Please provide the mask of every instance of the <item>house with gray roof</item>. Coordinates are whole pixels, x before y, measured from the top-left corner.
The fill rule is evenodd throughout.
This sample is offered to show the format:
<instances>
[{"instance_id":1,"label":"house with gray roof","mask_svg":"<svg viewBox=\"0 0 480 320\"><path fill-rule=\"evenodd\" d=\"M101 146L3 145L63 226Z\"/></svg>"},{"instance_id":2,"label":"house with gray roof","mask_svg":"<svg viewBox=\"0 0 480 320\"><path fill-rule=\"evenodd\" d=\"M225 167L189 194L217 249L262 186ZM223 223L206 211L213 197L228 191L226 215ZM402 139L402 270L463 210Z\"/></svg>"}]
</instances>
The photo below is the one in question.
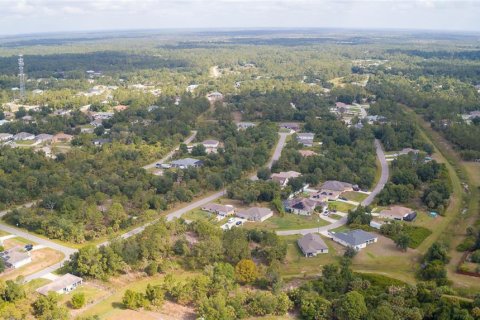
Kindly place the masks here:
<instances>
[{"instance_id":1,"label":"house with gray roof","mask_svg":"<svg viewBox=\"0 0 480 320\"><path fill-rule=\"evenodd\" d=\"M0 141L7 141L13 138L13 135L9 133L0 133Z\"/></svg>"},{"instance_id":2,"label":"house with gray roof","mask_svg":"<svg viewBox=\"0 0 480 320\"><path fill-rule=\"evenodd\" d=\"M298 239L297 243L299 247L305 256L306 257L313 257L319 254L328 253L328 247L320 236L319 234L313 233L309 233Z\"/></svg>"},{"instance_id":3,"label":"house with gray roof","mask_svg":"<svg viewBox=\"0 0 480 320\"><path fill-rule=\"evenodd\" d=\"M375 234L364 231L360 229L355 229L357 230L353 230L346 232L342 232L330 233L333 241L337 242L346 247L351 247L357 250L360 250L370 244L377 242L379 238Z\"/></svg>"},{"instance_id":4,"label":"house with gray roof","mask_svg":"<svg viewBox=\"0 0 480 320\"><path fill-rule=\"evenodd\" d=\"M53 139L53 135L47 134L40 134L35 137L35 139L36 141L43 142L51 141Z\"/></svg>"},{"instance_id":5,"label":"house with gray roof","mask_svg":"<svg viewBox=\"0 0 480 320\"><path fill-rule=\"evenodd\" d=\"M170 163L171 167L176 168L184 169L192 167L199 167L203 165L203 163L201 160L190 158L185 158L181 159L175 160Z\"/></svg>"},{"instance_id":6,"label":"house with gray roof","mask_svg":"<svg viewBox=\"0 0 480 320\"><path fill-rule=\"evenodd\" d=\"M13 140L15 141L28 140L34 140L36 136L30 133L25 132L21 132L13 136Z\"/></svg>"},{"instance_id":7,"label":"house with gray roof","mask_svg":"<svg viewBox=\"0 0 480 320\"><path fill-rule=\"evenodd\" d=\"M255 127L256 125L255 123L251 122L238 122L237 125L237 129L240 130L245 130L251 127Z\"/></svg>"},{"instance_id":8,"label":"house with gray roof","mask_svg":"<svg viewBox=\"0 0 480 320\"><path fill-rule=\"evenodd\" d=\"M273 212L272 210L268 208L257 207L253 207L245 210L242 210L238 212L236 212L236 216L247 220L252 221L262 222L273 216Z\"/></svg>"},{"instance_id":9,"label":"house with gray roof","mask_svg":"<svg viewBox=\"0 0 480 320\"><path fill-rule=\"evenodd\" d=\"M54 280L50 283L39 288L36 291L41 294L46 296L50 292L55 292L59 294L64 294L70 292L74 290L82 284L83 279L74 275L68 273Z\"/></svg>"},{"instance_id":10,"label":"house with gray roof","mask_svg":"<svg viewBox=\"0 0 480 320\"><path fill-rule=\"evenodd\" d=\"M31 256L29 252L25 251L21 246L17 246L10 249L4 251L0 253L0 256L4 261L6 267L16 269L21 267L32 262Z\"/></svg>"},{"instance_id":11,"label":"house with gray roof","mask_svg":"<svg viewBox=\"0 0 480 320\"><path fill-rule=\"evenodd\" d=\"M307 147L312 147L315 134L313 133L297 133L296 138L297 142Z\"/></svg>"}]
</instances>

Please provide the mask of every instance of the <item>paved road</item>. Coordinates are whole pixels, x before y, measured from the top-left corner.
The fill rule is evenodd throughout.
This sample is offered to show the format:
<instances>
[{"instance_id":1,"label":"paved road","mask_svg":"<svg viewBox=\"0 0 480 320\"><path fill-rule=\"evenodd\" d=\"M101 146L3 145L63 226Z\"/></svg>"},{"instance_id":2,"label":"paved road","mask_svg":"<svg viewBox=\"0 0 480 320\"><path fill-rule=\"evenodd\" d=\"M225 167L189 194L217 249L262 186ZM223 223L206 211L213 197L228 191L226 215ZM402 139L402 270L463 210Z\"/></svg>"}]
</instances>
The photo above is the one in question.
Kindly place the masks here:
<instances>
[{"instance_id":1,"label":"paved road","mask_svg":"<svg viewBox=\"0 0 480 320\"><path fill-rule=\"evenodd\" d=\"M37 200L30 202L17 207L15 209L19 209L24 208L29 208L33 206L35 204L39 202L40 202L40 200ZM0 212L0 218L7 214L9 212L13 210L15 210L13 209L9 209L1 211Z\"/></svg>"},{"instance_id":2,"label":"paved road","mask_svg":"<svg viewBox=\"0 0 480 320\"><path fill-rule=\"evenodd\" d=\"M275 149L271 159L270 160L267 164L267 168L271 168L274 162L279 160L280 157L283 149L285 147L286 141L287 136L291 134L289 133L285 133L281 132L283 133L279 133L280 137L278 141Z\"/></svg>"},{"instance_id":3,"label":"paved road","mask_svg":"<svg viewBox=\"0 0 480 320\"><path fill-rule=\"evenodd\" d=\"M157 163L163 163L169 160L175 153L177 148L179 147L178 145L176 149L175 147L173 150L168 153L165 157L143 167L143 168L147 170L148 169L154 168ZM194 140L197 134L197 131L192 131L192 133L183 143L188 145L189 144Z\"/></svg>"},{"instance_id":4,"label":"paved road","mask_svg":"<svg viewBox=\"0 0 480 320\"><path fill-rule=\"evenodd\" d=\"M379 180L373 190L368 196L362 203L362 206L366 206L371 204L377 194L381 192L385 185L388 180L389 174L389 168L385 156L383 149L379 140L375 140L375 145L377 157L381 164L381 176ZM275 232L279 235L292 235L299 234L304 235L304 234L317 232L322 234L327 235L328 231L339 227L347 223L347 217L343 217L335 222L329 225L318 228L303 229L280 231Z\"/></svg>"},{"instance_id":5,"label":"paved road","mask_svg":"<svg viewBox=\"0 0 480 320\"><path fill-rule=\"evenodd\" d=\"M376 139L375 142L376 153L381 165L381 176L377 184L367 198L362 201L362 206L367 206L371 204L376 196L382 191L389 178L389 169L388 164L385 157L385 154L381 145L380 141Z\"/></svg>"}]
</instances>

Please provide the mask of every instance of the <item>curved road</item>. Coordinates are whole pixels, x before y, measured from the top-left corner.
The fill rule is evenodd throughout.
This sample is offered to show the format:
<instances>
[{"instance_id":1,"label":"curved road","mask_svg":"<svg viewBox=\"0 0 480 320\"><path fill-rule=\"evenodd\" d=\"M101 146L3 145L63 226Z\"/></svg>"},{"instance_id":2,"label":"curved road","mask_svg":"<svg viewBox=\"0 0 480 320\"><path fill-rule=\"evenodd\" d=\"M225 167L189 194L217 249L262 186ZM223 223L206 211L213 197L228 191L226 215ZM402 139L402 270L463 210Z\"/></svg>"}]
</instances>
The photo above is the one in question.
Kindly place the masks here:
<instances>
[{"instance_id":1,"label":"curved road","mask_svg":"<svg viewBox=\"0 0 480 320\"><path fill-rule=\"evenodd\" d=\"M367 198L361 203L362 206L366 206L371 204L376 196L381 192L388 180L389 176L389 169L382 146L379 140L375 140L376 155L380 162L381 166L381 176L379 180L374 188ZM342 217L342 218L333 223L326 226L316 228L302 229L279 231L275 232L279 235L291 235L300 234L302 235L310 233L321 233L326 235L329 230L334 229L346 224L347 220L347 217Z\"/></svg>"}]
</instances>

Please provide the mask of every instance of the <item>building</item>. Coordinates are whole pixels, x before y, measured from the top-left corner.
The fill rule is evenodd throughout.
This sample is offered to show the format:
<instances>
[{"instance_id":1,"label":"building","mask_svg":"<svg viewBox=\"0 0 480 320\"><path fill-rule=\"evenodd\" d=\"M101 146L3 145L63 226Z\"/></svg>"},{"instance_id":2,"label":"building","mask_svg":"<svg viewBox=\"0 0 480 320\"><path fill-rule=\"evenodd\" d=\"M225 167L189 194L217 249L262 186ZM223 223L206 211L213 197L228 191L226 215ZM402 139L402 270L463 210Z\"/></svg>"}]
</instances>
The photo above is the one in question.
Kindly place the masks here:
<instances>
[{"instance_id":1,"label":"building","mask_svg":"<svg viewBox=\"0 0 480 320\"><path fill-rule=\"evenodd\" d=\"M394 220L398 220L402 221L403 220L410 221L414 220L416 216L416 212L413 210L409 208L401 206L391 206L390 208L380 211L379 216L381 218Z\"/></svg>"},{"instance_id":2,"label":"building","mask_svg":"<svg viewBox=\"0 0 480 320\"><path fill-rule=\"evenodd\" d=\"M185 158L177 160L171 162L170 165L170 166L174 168L178 168L183 169L193 167L199 167L203 165L203 161L197 159L189 158Z\"/></svg>"},{"instance_id":3,"label":"building","mask_svg":"<svg viewBox=\"0 0 480 320\"><path fill-rule=\"evenodd\" d=\"M234 214L234 207L231 205L223 205L215 203L209 203L200 208L202 209L202 210L207 212L214 213L218 215L223 217Z\"/></svg>"},{"instance_id":4,"label":"building","mask_svg":"<svg viewBox=\"0 0 480 320\"><path fill-rule=\"evenodd\" d=\"M12 139L13 137L13 135L9 133L0 133L0 141L7 141Z\"/></svg>"},{"instance_id":5,"label":"building","mask_svg":"<svg viewBox=\"0 0 480 320\"><path fill-rule=\"evenodd\" d=\"M28 140L34 140L36 136L30 133L25 132L21 132L13 136L13 140L15 141Z\"/></svg>"},{"instance_id":6,"label":"building","mask_svg":"<svg viewBox=\"0 0 480 320\"><path fill-rule=\"evenodd\" d=\"M272 210L268 208L257 207L253 207L248 209L239 211L240 212L236 212L236 216L247 220L252 221L262 222L273 216L273 212Z\"/></svg>"},{"instance_id":7,"label":"building","mask_svg":"<svg viewBox=\"0 0 480 320\"><path fill-rule=\"evenodd\" d=\"M271 176L271 180L272 180L278 183L283 187L285 187L290 179L300 177L301 175L301 173L294 171L287 171L289 172L285 172L273 173Z\"/></svg>"},{"instance_id":8,"label":"building","mask_svg":"<svg viewBox=\"0 0 480 320\"><path fill-rule=\"evenodd\" d=\"M329 180L327 181L326 181L322 184L321 189L323 191L339 192L341 193L350 191L354 191L356 188L358 191L358 186L350 184L350 183L333 180Z\"/></svg>"},{"instance_id":9,"label":"building","mask_svg":"<svg viewBox=\"0 0 480 320\"><path fill-rule=\"evenodd\" d=\"M47 134L40 134L35 137L35 140L42 143L43 142L48 142L52 140L53 139L53 135Z\"/></svg>"},{"instance_id":10,"label":"building","mask_svg":"<svg viewBox=\"0 0 480 320\"><path fill-rule=\"evenodd\" d=\"M193 93L194 92L196 88L198 88L199 85L197 84L194 84L187 86L186 91L190 93Z\"/></svg>"},{"instance_id":11,"label":"building","mask_svg":"<svg viewBox=\"0 0 480 320\"><path fill-rule=\"evenodd\" d=\"M302 144L307 147L312 147L315 134L313 133L298 133L296 138L298 143Z\"/></svg>"},{"instance_id":12,"label":"building","mask_svg":"<svg viewBox=\"0 0 480 320\"><path fill-rule=\"evenodd\" d=\"M313 257L319 254L328 253L328 247L320 236L320 235L313 233L309 233L298 239L297 243L299 247L305 256L306 257Z\"/></svg>"},{"instance_id":13,"label":"building","mask_svg":"<svg viewBox=\"0 0 480 320\"><path fill-rule=\"evenodd\" d=\"M407 155L411 153L416 154L418 154L420 151L416 149L409 148L405 148L403 149L397 153L398 156L403 155Z\"/></svg>"},{"instance_id":14,"label":"building","mask_svg":"<svg viewBox=\"0 0 480 320\"><path fill-rule=\"evenodd\" d=\"M238 122L237 125L237 129L240 130L245 130L251 127L255 127L256 125L255 123L249 122Z\"/></svg>"},{"instance_id":15,"label":"building","mask_svg":"<svg viewBox=\"0 0 480 320\"><path fill-rule=\"evenodd\" d=\"M359 229L353 230L347 232L343 232L331 233L332 240L339 243L344 246L353 248L357 250L360 250L370 244L377 242L378 238L376 235Z\"/></svg>"},{"instance_id":16,"label":"building","mask_svg":"<svg viewBox=\"0 0 480 320\"><path fill-rule=\"evenodd\" d=\"M205 151L208 153L216 153L220 143L218 140L206 140L201 143L205 148Z\"/></svg>"},{"instance_id":17,"label":"building","mask_svg":"<svg viewBox=\"0 0 480 320\"><path fill-rule=\"evenodd\" d=\"M317 153L313 151L309 150L300 150L298 151L302 157L308 157L317 155Z\"/></svg>"},{"instance_id":18,"label":"building","mask_svg":"<svg viewBox=\"0 0 480 320\"><path fill-rule=\"evenodd\" d=\"M55 292L59 294L64 294L70 292L74 290L81 285L83 281L82 278L73 275L68 273L54 280L50 283L39 288L36 291L41 294L46 296L50 292Z\"/></svg>"},{"instance_id":19,"label":"building","mask_svg":"<svg viewBox=\"0 0 480 320\"><path fill-rule=\"evenodd\" d=\"M212 92L207 95L207 99L212 103L223 100L223 94L219 92Z\"/></svg>"},{"instance_id":20,"label":"building","mask_svg":"<svg viewBox=\"0 0 480 320\"><path fill-rule=\"evenodd\" d=\"M21 267L32 262L31 258L30 253L26 251L20 246L17 246L0 253L1 257L4 261L6 267L8 268L12 268L16 269Z\"/></svg>"},{"instance_id":21,"label":"building","mask_svg":"<svg viewBox=\"0 0 480 320\"><path fill-rule=\"evenodd\" d=\"M62 132L61 133L57 133L57 134L53 136L52 141L54 143L66 143L70 142L73 138L73 136Z\"/></svg>"},{"instance_id":22,"label":"building","mask_svg":"<svg viewBox=\"0 0 480 320\"><path fill-rule=\"evenodd\" d=\"M284 201L284 207L285 211L291 213L301 215L310 215L314 212L316 208L323 205L323 202L315 199L305 198L295 198Z\"/></svg>"},{"instance_id":23,"label":"building","mask_svg":"<svg viewBox=\"0 0 480 320\"><path fill-rule=\"evenodd\" d=\"M107 143L110 143L111 141L111 139L103 138L98 138L100 139L96 139L92 140L93 145L98 146L102 146Z\"/></svg>"},{"instance_id":24,"label":"building","mask_svg":"<svg viewBox=\"0 0 480 320\"><path fill-rule=\"evenodd\" d=\"M371 220L370 225L369 223L370 227L380 230L382 225L384 224L383 222L374 220Z\"/></svg>"},{"instance_id":25,"label":"building","mask_svg":"<svg viewBox=\"0 0 480 320\"><path fill-rule=\"evenodd\" d=\"M298 132L300 130L300 126L299 123L283 123L279 124L280 129L281 128L286 129L296 132Z\"/></svg>"}]
</instances>

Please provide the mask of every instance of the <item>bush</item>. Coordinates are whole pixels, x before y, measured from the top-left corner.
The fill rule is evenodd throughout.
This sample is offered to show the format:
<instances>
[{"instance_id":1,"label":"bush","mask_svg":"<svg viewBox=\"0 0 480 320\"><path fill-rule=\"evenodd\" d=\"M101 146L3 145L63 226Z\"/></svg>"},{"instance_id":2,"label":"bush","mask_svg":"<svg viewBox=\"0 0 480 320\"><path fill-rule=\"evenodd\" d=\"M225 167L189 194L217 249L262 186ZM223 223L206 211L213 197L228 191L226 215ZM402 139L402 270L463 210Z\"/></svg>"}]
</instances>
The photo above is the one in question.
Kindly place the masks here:
<instances>
[{"instance_id":1,"label":"bush","mask_svg":"<svg viewBox=\"0 0 480 320\"><path fill-rule=\"evenodd\" d=\"M158 264L156 262L152 262L145 268L145 272L150 276L152 276L158 272Z\"/></svg>"},{"instance_id":2,"label":"bush","mask_svg":"<svg viewBox=\"0 0 480 320\"><path fill-rule=\"evenodd\" d=\"M469 250L475 246L475 239L472 237L466 237L458 246L457 244L456 250L460 252L464 252Z\"/></svg>"},{"instance_id":3,"label":"bush","mask_svg":"<svg viewBox=\"0 0 480 320\"><path fill-rule=\"evenodd\" d=\"M480 263L480 249L475 251L470 255L470 260L475 263Z\"/></svg>"},{"instance_id":4,"label":"bush","mask_svg":"<svg viewBox=\"0 0 480 320\"><path fill-rule=\"evenodd\" d=\"M83 293L74 293L72 296L71 300L71 304L74 309L79 309L83 307L85 305L86 301L85 294Z\"/></svg>"}]
</instances>

